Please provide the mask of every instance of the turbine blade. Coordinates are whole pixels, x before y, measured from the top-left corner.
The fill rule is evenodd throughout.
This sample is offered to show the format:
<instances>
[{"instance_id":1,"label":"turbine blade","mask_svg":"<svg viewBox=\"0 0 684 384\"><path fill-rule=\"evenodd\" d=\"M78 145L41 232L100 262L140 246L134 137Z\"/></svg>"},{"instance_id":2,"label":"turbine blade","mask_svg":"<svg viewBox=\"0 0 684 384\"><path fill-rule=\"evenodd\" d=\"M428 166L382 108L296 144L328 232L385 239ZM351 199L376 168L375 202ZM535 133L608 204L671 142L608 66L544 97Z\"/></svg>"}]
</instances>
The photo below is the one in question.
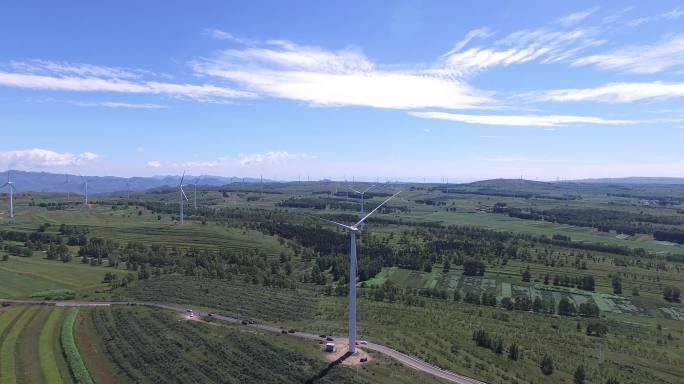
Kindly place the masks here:
<instances>
[{"instance_id":1,"label":"turbine blade","mask_svg":"<svg viewBox=\"0 0 684 384\"><path fill-rule=\"evenodd\" d=\"M179 185L183 185L184 178L185 174L185 170L184 169L181 180L180 181Z\"/></svg>"},{"instance_id":2,"label":"turbine blade","mask_svg":"<svg viewBox=\"0 0 684 384\"><path fill-rule=\"evenodd\" d=\"M0 188L3 188L11 184L8 183L10 182L3 184L5 185L0 186Z\"/></svg>"},{"instance_id":3,"label":"turbine blade","mask_svg":"<svg viewBox=\"0 0 684 384\"><path fill-rule=\"evenodd\" d=\"M328 222L344 228L349 230L353 230L353 228L352 227L335 221L319 217L320 216L309 215L305 215L311 217Z\"/></svg>"},{"instance_id":4,"label":"turbine blade","mask_svg":"<svg viewBox=\"0 0 684 384\"><path fill-rule=\"evenodd\" d=\"M182 186L180 189L182 194L186 201L190 201L189 200L184 191L182 188Z\"/></svg>"},{"instance_id":5,"label":"turbine blade","mask_svg":"<svg viewBox=\"0 0 684 384\"><path fill-rule=\"evenodd\" d=\"M361 194L362 192L355 189L348 185L346 185L347 189L348 189L358 194Z\"/></svg>"},{"instance_id":6,"label":"turbine blade","mask_svg":"<svg viewBox=\"0 0 684 384\"><path fill-rule=\"evenodd\" d=\"M363 191L363 193L365 193L372 189L373 188L377 186L378 185L374 184L372 185Z\"/></svg>"},{"instance_id":7,"label":"turbine blade","mask_svg":"<svg viewBox=\"0 0 684 384\"><path fill-rule=\"evenodd\" d=\"M357 227L361 224L369 217L385 204L394 198L402 192L400 191L399 191L384 201L379 205L360 220L353 227Z\"/></svg>"}]
</instances>

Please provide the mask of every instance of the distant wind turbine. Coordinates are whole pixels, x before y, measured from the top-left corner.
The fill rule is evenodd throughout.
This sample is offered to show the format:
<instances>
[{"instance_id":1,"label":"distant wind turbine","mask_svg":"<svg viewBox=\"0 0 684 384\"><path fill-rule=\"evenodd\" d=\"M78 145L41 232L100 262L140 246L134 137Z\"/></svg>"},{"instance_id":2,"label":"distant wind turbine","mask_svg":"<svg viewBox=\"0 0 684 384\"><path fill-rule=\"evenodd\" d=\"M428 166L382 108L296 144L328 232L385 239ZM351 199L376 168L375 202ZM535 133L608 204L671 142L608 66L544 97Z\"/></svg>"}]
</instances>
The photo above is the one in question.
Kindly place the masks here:
<instances>
[{"instance_id":1,"label":"distant wind turbine","mask_svg":"<svg viewBox=\"0 0 684 384\"><path fill-rule=\"evenodd\" d=\"M70 192L69 179L69 175L67 174L65 174L66 178L65 185L66 185L67 195L67 200L70 204Z\"/></svg>"},{"instance_id":2,"label":"distant wind turbine","mask_svg":"<svg viewBox=\"0 0 684 384\"><path fill-rule=\"evenodd\" d=\"M201 178L196 178L193 184L194 189L193 204L194 209L197 209L197 186L200 179Z\"/></svg>"},{"instance_id":3,"label":"distant wind turbine","mask_svg":"<svg viewBox=\"0 0 684 384\"><path fill-rule=\"evenodd\" d=\"M365 194L371 189L377 186L374 184L362 191L359 191L353 188L349 187L352 191L360 195L361 197L361 214L364 214L364 206Z\"/></svg>"},{"instance_id":4,"label":"distant wind turbine","mask_svg":"<svg viewBox=\"0 0 684 384\"><path fill-rule=\"evenodd\" d=\"M8 189L8 194L9 198L8 203L8 214L10 219L14 218L14 213L13 194L15 190L15 183L11 181L10 175L10 171L8 168L7 175L7 182L1 187L0 188L4 188L6 186Z\"/></svg>"},{"instance_id":5,"label":"distant wind turbine","mask_svg":"<svg viewBox=\"0 0 684 384\"><path fill-rule=\"evenodd\" d=\"M362 230L364 221L384 205L398 195L401 191L396 193L387 199L353 225L347 225L330 220L318 217L317 218L334 224L347 230L350 235L350 249L349 288L349 334L348 345L350 353L354 353L356 344L356 284L357 262L356 239L357 234Z\"/></svg>"},{"instance_id":6,"label":"distant wind turbine","mask_svg":"<svg viewBox=\"0 0 684 384\"><path fill-rule=\"evenodd\" d=\"M183 189L183 183L184 179L185 171L184 171L181 179L179 185L179 193L180 215L180 224L184 224L184 198L187 202L189 200L188 199Z\"/></svg>"},{"instance_id":7,"label":"distant wind turbine","mask_svg":"<svg viewBox=\"0 0 684 384\"><path fill-rule=\"evenodd\" d=\"M82 175L80 175L83 181L84 195L84 204L87 208L88 206L88 182L87 178Z\"/></svg>"}]
</instances>

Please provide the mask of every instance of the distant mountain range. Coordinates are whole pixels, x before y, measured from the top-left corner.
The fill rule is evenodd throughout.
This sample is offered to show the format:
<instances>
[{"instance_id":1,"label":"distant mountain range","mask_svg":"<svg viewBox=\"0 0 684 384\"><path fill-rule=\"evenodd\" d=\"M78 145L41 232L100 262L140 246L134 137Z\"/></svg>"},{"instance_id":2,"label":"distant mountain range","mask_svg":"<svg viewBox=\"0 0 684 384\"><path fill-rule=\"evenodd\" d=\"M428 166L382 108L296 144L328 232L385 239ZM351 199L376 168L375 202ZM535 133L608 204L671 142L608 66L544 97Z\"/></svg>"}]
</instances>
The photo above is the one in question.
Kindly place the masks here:
<instances>
[{"instance_id":1,"label":"distant mountain range","mask_svg":"<svg viewBox=\"0 0 684 384\"><path fill-rule=\"evenodd\" d=\"M623 178L602 178L590 179L574 180L570 182L601 184L615 184L646 185L671 185L684 184L684 178L666 177L627 177Z\"/></svg>"},{"instance_id":2,"label":"distant mountain range","mask_svg":"<svg viewBox=\"0 0 684 384\"><path fill-rule=\"evenodd\" d=\"M17 192L65 192L80 193L83 189L83 180L79 175L38 172L17 171L11 170L11 177L15 184ZM161 187L176 187L180 181L180 176L171 176L135 177L128 178L111 176L87 176L89 193L96 194L108 194L125 193L129 187L131 192L142 192ZM669 185L684 184L684 178L658 177L628 177L624 178L603 178L566 181L565 183L612 184L633 185ZM547 186L552 188L559 183L542 182L514 179L492 179L463 184L452 184L453 187L498 187L507 186L515 189ZM218 187L237 182L257 183L261 180L257 178L242 178L206 175L198 176L186 175L185 184L193 184L199 177L199 185L214 187ZM0 172L0 186L7 180L7 172ZM263 180L267 182L273 182L273 180Z\"/></svg>"},{"instance_id":3,"label":"distant mountain range","mask_svg":"<svg viewBox=\"0 0 684 384\"><path fill-rule=\"evenodd\" d=\"M80 175L40 172L13 171L9 171L17 192L43 192L80 193L83 189L83 181ZM102 194L125 193L129 187L131 192L141 192L156 188L168 186L178 186L181 176L175 176L133 177L129 178L109 176L86 176L88 183L88 191L92 194ZM234 182L257 183L260 179L214 176L196 176L186 175L184 184L192 184L199 178L199 185L215 187L222 186ZM7 171L0 173L0 186L7 181Z\"/></svg>"}]
</instances>

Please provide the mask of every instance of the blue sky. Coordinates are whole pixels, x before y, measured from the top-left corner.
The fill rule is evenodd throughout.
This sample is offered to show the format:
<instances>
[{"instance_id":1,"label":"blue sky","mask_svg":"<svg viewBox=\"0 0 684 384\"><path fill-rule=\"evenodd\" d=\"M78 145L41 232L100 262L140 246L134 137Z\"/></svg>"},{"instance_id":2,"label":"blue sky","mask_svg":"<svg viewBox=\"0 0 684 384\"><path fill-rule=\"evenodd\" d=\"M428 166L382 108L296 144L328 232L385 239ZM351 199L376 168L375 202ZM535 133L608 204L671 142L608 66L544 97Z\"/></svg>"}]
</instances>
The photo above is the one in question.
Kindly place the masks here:
<instances>
[{"instance_id":1,"label":"blue sky","mask_svg":"<svg viewBox=\"0 0 684 384\"><path fill-rule=\"evenodd\" d=\"M500 177L548 180L593 177L648 176L684 176L684 1L633 2L505 2L497 1L247 2L197 1L190 8L186 2L150 1L9 1L4 3L0 15L0 112L0 166L20 169L129 176L188 173L292 179L307 178L422 180L469 180Z\"/></svg>"}]
</instances>

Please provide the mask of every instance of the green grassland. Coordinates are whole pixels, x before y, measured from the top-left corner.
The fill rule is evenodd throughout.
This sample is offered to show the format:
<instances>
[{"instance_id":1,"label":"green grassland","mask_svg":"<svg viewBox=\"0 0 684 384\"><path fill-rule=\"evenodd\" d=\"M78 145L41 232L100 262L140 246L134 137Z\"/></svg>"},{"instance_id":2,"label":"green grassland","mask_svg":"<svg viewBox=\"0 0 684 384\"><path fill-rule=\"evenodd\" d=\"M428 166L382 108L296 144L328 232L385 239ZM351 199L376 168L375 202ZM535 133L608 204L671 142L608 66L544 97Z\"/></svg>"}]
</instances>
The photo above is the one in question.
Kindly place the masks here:
<instances>
[{"instance_id":1,"label":"green grassland","mask_svg":"<svg viewBox=\"0 0 684 384\"><path fill-rule=\"evenodd\" d=\"M96 292L108 288L102 281L106 272L116 273L122 276L127 272L106 267L85 265L75 261L68 263L52 260L47 260L37 254L32 257L11 257L6 261L0 261L0 298L28 298L38 292L60 289L67 289L75 291L79 298L96 297Z\"/></svg>"}]
</instances>

